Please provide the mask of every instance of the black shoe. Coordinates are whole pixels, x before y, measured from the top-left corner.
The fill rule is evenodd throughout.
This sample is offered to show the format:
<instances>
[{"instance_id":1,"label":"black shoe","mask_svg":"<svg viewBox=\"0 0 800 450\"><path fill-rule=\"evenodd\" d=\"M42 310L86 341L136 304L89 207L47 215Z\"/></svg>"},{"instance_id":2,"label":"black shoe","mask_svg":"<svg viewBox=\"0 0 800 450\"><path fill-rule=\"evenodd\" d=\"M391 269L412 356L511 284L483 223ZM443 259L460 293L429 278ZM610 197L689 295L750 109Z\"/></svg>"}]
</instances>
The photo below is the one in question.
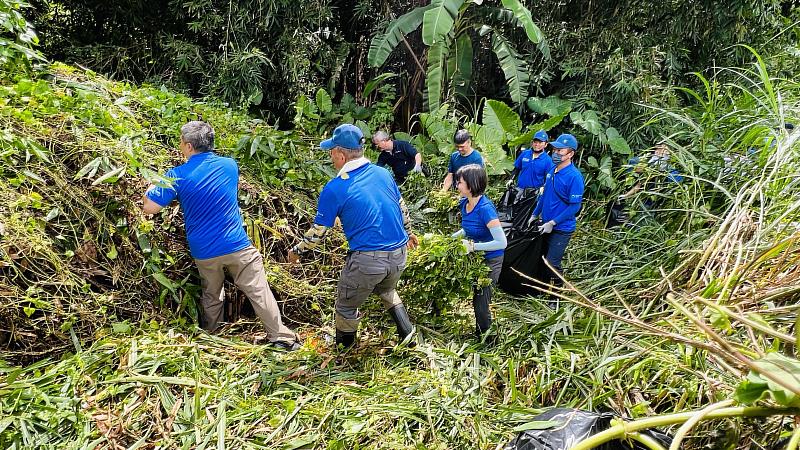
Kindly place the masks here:
<instances>
[{"instance_id":1,"label":"black shoe","mask_svg":"<svg viewBox=\"0 0 800 450\"><path fill-rule=\"evenodd\" d=\"M396 325L399 338L402 344L405 342L409 347L413 347L417 344L413 340L414 327L403 304L398 304L388 310Z\"/></svg>"},{"instance_id":2,"label":"black shoe","mask_svg":"<svg viewBox=\"0 0 800 450\"><path fill-rule=\"evenodd\" d=\"M337 329L336 332L335 342L337 347L342 346L345 350L351 347L356 343L357 332L347 332L341 331Z\"/></svg>"},{"instance_id":3,"label":"black shoe","mask_svg":"<svg viewBox=\"0 0 800 450\"><path fill-rule=\"evenodd\" d=\"M297 341L288 342L284 341L274 341L269 343L276 348L289 352L291 352L301 349L301 344Z\"/></svg>"}]
</instances>

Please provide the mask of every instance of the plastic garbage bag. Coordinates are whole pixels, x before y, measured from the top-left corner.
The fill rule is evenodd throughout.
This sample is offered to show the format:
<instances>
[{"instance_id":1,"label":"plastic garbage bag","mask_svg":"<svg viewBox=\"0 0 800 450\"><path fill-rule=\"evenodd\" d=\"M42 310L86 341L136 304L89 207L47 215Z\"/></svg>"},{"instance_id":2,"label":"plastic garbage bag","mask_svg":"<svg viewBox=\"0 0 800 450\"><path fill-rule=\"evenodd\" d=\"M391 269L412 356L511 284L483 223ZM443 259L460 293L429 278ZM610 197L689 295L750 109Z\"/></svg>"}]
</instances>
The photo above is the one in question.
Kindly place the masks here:
<instances>
[{"instance_id":1,"label":"plastic garbage bag","mask_svg":"<svg viewBox=\"0 0 800 450\"><path fill-rule=\"evenodd\" d=\"M528 278L532 278L540 281L549 280L549 271L542 258L543 254L543 240L536 229L523 234L516 233L512 228L506 233L509 238L504 254L503 264L498 283L498 287L508 294L516 296L535 295L539 292L534 288L535 282Z\"/></svg>"},{"instance_id":2,"label":"plastic garbage bag","mask_svg":"<svg viewBox=\"0 0 800 450\"><path fill-rule=\"evenodd\" d=\"M611 420L618 417L611 413L598 413L568 408L554 408L534 417L535 422L552 422L551 426L543 429L533 429L524 431L505 446L503 450L567 450L586 438L610 427ZM646 447L634 441L623 441L615 440L598 447L595 449L608 450L647 450ZM660 443L663 447L668 448L672 440L670 436L656 431L648 430L643 430L639 433L645 435Z\"/></svg>"}]
</instances>

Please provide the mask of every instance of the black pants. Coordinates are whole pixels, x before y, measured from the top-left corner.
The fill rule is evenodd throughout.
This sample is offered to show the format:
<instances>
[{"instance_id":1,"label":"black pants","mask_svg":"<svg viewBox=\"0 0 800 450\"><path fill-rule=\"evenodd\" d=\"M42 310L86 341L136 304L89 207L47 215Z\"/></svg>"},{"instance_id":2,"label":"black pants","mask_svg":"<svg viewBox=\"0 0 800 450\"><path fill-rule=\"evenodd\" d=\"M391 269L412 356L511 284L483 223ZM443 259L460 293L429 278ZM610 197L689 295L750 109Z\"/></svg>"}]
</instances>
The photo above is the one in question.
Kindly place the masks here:
<instances>
[{"instance_id":1,"label":"black pants","mask_svg":"<svg viewBox=\"0 0 800 450\"><path fill-rule=\"evenodd\" d=\"M502 269L503 255L488 259L484 261L491 270L490 277L492 281L490 285L480 288L475 289L473 297L473 305L476 321L476 333L481 334L489 330L492 323L492 319L489 305L490 305L493 290L498 281Z\"/></svg>"}]
</instances>

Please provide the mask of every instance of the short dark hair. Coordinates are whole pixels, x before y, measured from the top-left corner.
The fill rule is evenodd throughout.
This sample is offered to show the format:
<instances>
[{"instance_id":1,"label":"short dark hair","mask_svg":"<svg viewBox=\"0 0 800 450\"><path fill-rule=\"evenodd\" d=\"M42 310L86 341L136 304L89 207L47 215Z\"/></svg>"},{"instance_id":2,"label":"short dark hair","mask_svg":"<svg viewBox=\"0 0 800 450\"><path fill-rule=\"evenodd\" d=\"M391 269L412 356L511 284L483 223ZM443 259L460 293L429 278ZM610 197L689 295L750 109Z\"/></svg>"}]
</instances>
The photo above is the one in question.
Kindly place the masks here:
<instances>
[{"instance_id":1,"label":"short dark hair","mask_svg":"<svg viewBox=\"0 0 800 450\"><path fill-rule=\"evenodd\" d=\"M468 164L458 169L455 175L456 180L466 183L468 189L473 196L477 196L481 195L485 192L488 182L488 177L485 169L481 165L475 164Z\"/></svg>"},{"instance_id":2,"label":"short dark hair","mask_svg":"<svg viewBox=\"0 0 800 450\"><path fill-rule=\"evenodd\" d=\"M465 129L459 129L454 135L453 140L456 145L460 145L465 143L466 142L471 139L470 133Z\"/></svg>"}]
</instances>

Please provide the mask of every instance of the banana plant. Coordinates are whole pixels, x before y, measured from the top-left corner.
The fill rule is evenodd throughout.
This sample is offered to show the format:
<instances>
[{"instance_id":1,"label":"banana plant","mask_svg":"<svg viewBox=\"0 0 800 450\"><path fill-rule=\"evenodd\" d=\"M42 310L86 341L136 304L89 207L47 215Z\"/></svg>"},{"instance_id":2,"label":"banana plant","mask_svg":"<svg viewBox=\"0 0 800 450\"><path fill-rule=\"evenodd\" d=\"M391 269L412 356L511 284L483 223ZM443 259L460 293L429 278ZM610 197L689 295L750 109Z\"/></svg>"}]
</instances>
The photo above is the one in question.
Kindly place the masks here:
<instances>
[{"instance_id":1,"label":"banana plant","mask_svg":"<svg viewBox=\"0 0 800 450\"><path fill-rule=\"evenodd\" d=\"M431 0L430 4L416 8L389 23L385 31L375 36L371 42L367 62L374 67L382 66L396 46L410 33L422 26L422 39L427 48L426 89L426 111L437 111L441 104L442 96L454 93L465 95L469 91L472 75L473 45L472 35L490 39L491 48L498 57L512 101L518 108L527 99L530 80L527 61L512 44L510 30L522 29L530 42L538 44L544 40L543 33L533 21L529 10L518 0L502 0L502 7L487 5L481 0Z\"/></svg>"}]
</instances>

